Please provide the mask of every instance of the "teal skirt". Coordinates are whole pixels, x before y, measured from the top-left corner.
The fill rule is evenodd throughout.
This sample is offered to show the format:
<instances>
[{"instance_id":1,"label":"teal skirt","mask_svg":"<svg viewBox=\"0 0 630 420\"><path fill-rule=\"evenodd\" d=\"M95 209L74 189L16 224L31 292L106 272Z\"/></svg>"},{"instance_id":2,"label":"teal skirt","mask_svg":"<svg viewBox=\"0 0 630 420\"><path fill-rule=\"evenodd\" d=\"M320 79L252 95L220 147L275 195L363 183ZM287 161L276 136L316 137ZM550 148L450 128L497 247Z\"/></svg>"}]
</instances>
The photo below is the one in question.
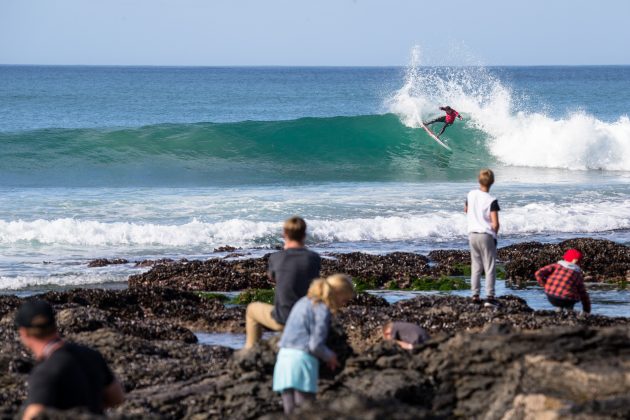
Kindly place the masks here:
<instances>
[{"instance_id":1,"label":"teal skirt","mask_svg":"<svg viewBox=\"0 0 630 420\"><path fill-rule=\"evenodd\" d=\"M301 350L288 348L281 348L278 354L275 366L273 380L273 391L281 392L287 389L295 389L303 392L316 393L319 371L319 362L317 358Z\"/></svg>"}]
</instances>

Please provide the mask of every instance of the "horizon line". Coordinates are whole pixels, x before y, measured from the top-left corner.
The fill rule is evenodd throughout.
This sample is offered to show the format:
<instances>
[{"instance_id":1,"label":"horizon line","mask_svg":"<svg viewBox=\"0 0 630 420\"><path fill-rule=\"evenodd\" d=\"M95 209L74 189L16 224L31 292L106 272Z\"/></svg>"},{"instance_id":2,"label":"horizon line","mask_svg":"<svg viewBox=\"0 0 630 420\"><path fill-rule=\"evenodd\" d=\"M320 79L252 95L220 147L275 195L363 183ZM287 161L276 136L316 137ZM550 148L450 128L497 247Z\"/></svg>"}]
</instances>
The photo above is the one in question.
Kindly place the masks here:
<instances>
[{"instance_id":1,"label":"horizon line","mask_svg":"<svg viewBox=\"0 0 630 420\"><path fill-rule=\"evenodd\" d=\"M309 65L260 64L218 65L158 64L54 64L10 63L0 63L0 66L29 67L137 67L174 68L405 68L409 66L408 64L402 65ZM421 65L418 67L504 67L619 67L630 66L630 64L479 64L477 65Z\"/></svg>"}]
</instances>

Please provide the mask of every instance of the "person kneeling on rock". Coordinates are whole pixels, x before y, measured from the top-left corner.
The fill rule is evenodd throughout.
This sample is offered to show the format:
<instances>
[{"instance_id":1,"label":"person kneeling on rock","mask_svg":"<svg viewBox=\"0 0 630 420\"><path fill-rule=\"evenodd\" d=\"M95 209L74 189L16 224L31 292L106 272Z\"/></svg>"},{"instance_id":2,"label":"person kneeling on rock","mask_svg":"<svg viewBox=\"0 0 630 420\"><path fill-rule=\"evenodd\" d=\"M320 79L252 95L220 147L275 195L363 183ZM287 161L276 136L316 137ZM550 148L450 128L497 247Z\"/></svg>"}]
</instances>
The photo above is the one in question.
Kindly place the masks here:
<instances>
[{"instance_id":1,"label":"person kneeling on rock","mask_svg":"<svg viewBox=\"0 0 630 420\"><path fill-rule=\"evenodd\" d=\"M285 414L290 414L296 406L315 399L319 374L319 360L324 361L332 371L336 370L339 365L337 356L326 344L332 314L345 305L354 297L354 290L352 282L349 276L337 274L324 279L316 279L309 288L307 295L299 300L294 306L290 313L279 344L280 350L278 354L273 377L273 390L281 393L284 410Z\"/></svg>"},{"instance_id":2,"label":"person kneeling on rock","mask_svg":"<svg viewBox=\"0 0 630 420\"><path fill-rule=\"evenodd\" d=\"M124 399L123 389L99 352L90 348L64 341L58 334L53 309L48 302L41 300L29 300L22 304L15 317L15 322L21 342L35 357L38 363L32 371L28 380L28 394L22 419L29 420L36 417L47 408L62 410L77 408L85 409L94 414L103 414L105 408L113 407L122 403Z\"/></svg>"},{"instance_id":3,"label":"person kneeling on rock","mask_svg":"<svg viewBox=\"0 0 630 420\"><path fill-rule=\"evenodd\" d=\"M388 322L383 327L383 338L388 341L391 340L395 341L401 348L408 350L412 350L415 345L421 344L429 339L429 336L425 330L419 326L415 324L407 322Z\"/></svg>"},{"instance_id":4,"label":"person kneeling on rock","mask_svg":"<svg viewBox=\"0 0 630 420\"><path fill-rule=\"evenodd\" d=\"M590 314L591 306L589 295L585 288L583 276L580 268L578 264L582 258L582 254L576 249L569 249L564 255L562 260L544 267L535 272L535 276L537 281L544 289L550 303L557 308L572 310L574 306L578 301L582 302L583 311Z\"/></svg>"}]
</instances>

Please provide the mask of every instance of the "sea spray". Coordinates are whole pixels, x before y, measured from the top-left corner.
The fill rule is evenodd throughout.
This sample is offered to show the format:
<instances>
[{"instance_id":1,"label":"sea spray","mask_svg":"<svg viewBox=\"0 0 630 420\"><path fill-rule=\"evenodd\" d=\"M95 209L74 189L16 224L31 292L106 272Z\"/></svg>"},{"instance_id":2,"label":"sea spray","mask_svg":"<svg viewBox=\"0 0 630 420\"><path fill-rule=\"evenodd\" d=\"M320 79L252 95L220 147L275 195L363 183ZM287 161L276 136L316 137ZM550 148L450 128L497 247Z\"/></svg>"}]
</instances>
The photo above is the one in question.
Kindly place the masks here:
<instances>
[{"instance_id":1,"label":"sea spray","mask_svg":"<svg viewBox=\"0 0 630 420\"><path fill-rule=\"evenodd\" d=\"M486 150L503 165L576 170L596 170L630 171L630 121L627 115L620 115L616 121L606 122L582 111L571 111L564 117L550 117L541 110L529 110L514 100L514 93L484 66L438 67L422 67L420 48L413 49L403 85L388 101L389 110L398 116L403 124L411 128L419 127L422 121L440 114L439 106L450 105L464 115L466 128L455 136L459 143L480 139ZM472 128L482 131L485 135L465 138ZM453 126L447 130L446 138L453 137ZM458 120L455 125L462 125Z\"/></svg>"}]
</instances>

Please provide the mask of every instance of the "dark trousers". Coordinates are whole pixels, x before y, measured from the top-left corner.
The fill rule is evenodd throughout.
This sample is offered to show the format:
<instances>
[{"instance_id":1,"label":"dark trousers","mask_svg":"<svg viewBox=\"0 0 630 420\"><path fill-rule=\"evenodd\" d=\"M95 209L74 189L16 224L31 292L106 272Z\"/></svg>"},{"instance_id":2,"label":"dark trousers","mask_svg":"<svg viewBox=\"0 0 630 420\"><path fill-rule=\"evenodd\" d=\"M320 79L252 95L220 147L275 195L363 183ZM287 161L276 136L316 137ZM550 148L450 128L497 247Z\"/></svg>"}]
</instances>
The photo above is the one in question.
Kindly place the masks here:
<instances>
[{"instance_id":1,"label":"dark trousers","mask_svg":"<svg viewBox=\"0 0 630 420\"><path fill-rule=\"evenodd\" d=\"M551 295L547 295L548 301L554 306L560 308L566 309L573 310L574 306L578 301L575 300L565 299Z\"/></svg>"}]
</instances>

